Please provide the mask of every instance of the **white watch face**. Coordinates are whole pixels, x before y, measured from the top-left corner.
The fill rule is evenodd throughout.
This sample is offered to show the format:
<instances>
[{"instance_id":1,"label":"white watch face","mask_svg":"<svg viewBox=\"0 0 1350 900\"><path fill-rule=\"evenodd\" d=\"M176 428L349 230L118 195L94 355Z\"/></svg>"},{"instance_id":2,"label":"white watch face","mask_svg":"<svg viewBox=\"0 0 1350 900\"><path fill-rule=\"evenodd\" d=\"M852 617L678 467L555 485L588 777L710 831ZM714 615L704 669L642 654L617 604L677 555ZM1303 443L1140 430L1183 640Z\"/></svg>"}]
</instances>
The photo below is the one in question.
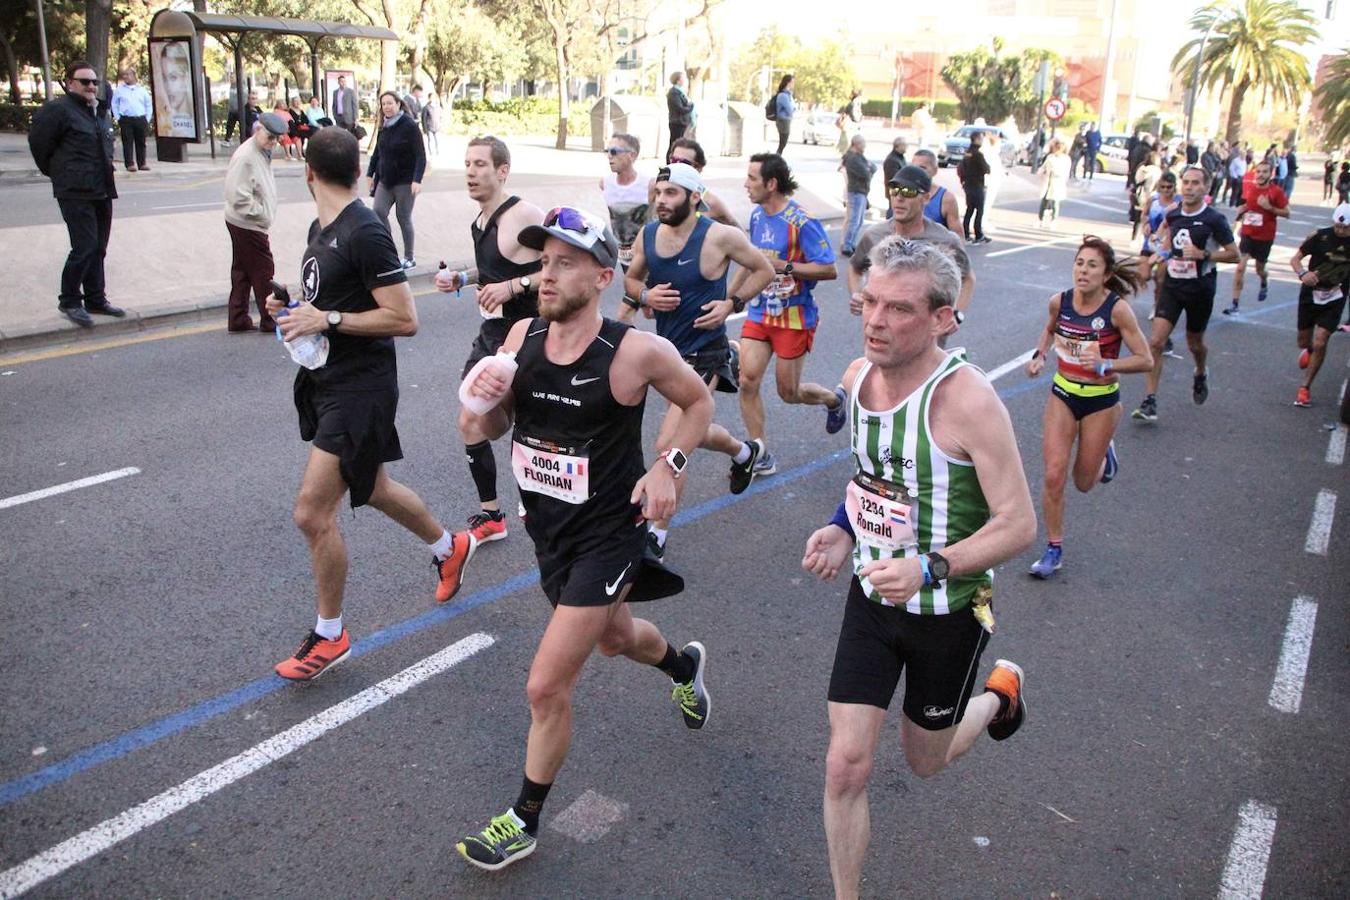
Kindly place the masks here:
<instances>
[{"instance_id":1,"label":"white watch face","mask_svg":"<svg viewBox=\"0 0 1350 900\"><path fill-rule=\"evenodd\" d=\"M327 316L327 321L330 326L335 327L339 326L341 321L342 316L341 312L335 311L330 311Z\"/></svg>"},{"instance_id":2,"label":"white watch face","mask_svg":"<svg viewBox=\"0 0 1350 900\"><path fill-rule=\"evenodd\" d=\"M520 283L523 290L528 290L531 285L531 279L527 276L520 276Z\"/></svg>"}]
</instances>

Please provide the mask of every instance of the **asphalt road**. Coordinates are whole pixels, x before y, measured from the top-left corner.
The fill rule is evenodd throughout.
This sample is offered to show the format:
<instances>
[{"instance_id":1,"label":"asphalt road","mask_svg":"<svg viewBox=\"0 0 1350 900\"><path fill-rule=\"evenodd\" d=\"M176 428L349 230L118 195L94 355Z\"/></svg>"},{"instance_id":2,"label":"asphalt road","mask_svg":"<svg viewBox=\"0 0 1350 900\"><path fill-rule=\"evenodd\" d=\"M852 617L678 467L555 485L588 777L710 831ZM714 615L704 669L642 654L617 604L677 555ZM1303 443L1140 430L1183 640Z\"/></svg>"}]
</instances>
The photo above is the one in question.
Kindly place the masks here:
<instances>
[{"instance_id":1,"label":"asphalt road","mask_svg":"<svg viewBox=\"0 0 1350 900\"><path fill-rule=\"evenodd\" d=\"M346 617L359 653L314 685L287 685L269 674L313 623L308 556L289 515L305 454L289 397L293 368L274 339L220 330L0 366L0 493L6 498L133 466L139 473L15 505L0 498L0 651L8 686L0 706L0 896L31 875L34 897L117 896L827 897L831 892L819 811L827 736L824 696L846 584L819 584L798 567L804 538L833 511L850 468L817 409L789 408L768 395L769 438L781 472L731 499L721 458L697 453L669 558L688 578L688 593L642 609L674 641L707 643L714 714L704 732L685 731L661 675L623 660L594 659L578 687L573 751L549 800L535 857L494 876L467 868L452 845L515 799L528 720L524 676L548 614L523 528L477 555L455 604L435 610L432 573L421 543L370 509L341 516L352 557ZM1168 361L1156 427L1121 423L1119 479L1069 501L1065 569L1049 584L1024 575L1040 546L999 569L999 629L981 669L1006 656L1027 669L1030 718L1007 744L982 743L945 773L925 782L905 769L893 711L871 784L873 840L863 883L866 897L1213 896L1344 897L1350 889L1344 822L1350 794L1342 749L1347 702L1346 523L1317 496L1347 488L1329 424L1350 357L1345 339L1334 340L1311 410L1295 409L1293 278L1280 266L1270 300L1236 322L1215 316L1209 404L1191 406L1186 362ZM980 286L959 341L990 372L1032 347L1050 292L1068 284L1074 237L1085 230L1121 238L1117 199L1101 187L1073 204L1058 236L1028 227L1035 197L1011 195L994 243L973 251ZM421 333L400 343L402 461L391 468L453 526L475 505L454 427L457 376L477 319L468 302L434 294L420 298ZM806 377L833 385L861 344L840 282L821 289L822 325ZM1039 491L1040 424L1049 384L1014 369L995 381L1011 413L1034 494ZM718 421L738 427L735 400L718 395ZM1125 378L1127 410L1142 397L1142 377ZM1305 676L1298 669L1299 634L1310 643ZM1320 522L1328 525L1329 552L1315 553ZM649 435L663 404L650 403Z\"/></svg>"}]
</instances>

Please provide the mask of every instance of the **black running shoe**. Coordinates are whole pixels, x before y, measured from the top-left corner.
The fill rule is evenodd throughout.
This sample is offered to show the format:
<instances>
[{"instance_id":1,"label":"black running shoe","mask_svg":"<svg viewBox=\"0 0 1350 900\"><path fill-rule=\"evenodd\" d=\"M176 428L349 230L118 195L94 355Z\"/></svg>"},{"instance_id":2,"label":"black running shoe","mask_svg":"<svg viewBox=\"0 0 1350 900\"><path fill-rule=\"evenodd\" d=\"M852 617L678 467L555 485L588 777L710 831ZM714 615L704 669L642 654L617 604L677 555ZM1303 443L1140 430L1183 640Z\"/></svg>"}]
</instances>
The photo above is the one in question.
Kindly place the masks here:
<instances>
[{"instance_id":1,"label":"black running shoe","mask_svg":"<svg viewBox=\"0 0 1350 900\"><path fill-rule=\"evenodd\" d=\"M694 641L685 645L681 652L693 658L695 666L694 674L690 681L682 683L675 683L672 692L672 700L678 705L686 726L694 731L700 729L705 725L710 712L710 697L704 684L704 673L707 657L705 648L700 642Z\"/></svg>"},{"instance_id":2,"label":"black running shoe","mask_svg":"<svg viewBox=\"0 0 1350 900\"><path fill-rule=\"evenodd\" d=\"M649 530L646 539L646 554L659 563L664 561L665 548L658 538L653 532Z\"/></svg>"},{"instance_id":3,"label":"black running shoe","mask_svg":"<svg viewBox=\"0 0 1350 900\"><path fill-rule=\"evenodd\" d=\"M1152 422L1156 422L1158 417L1157 411L1156 398L1152 395L1147 395L1131 415L1133 419L1141 421Z\"/></svg>"},{"instance_id":4,"label":"black running shoe","mask_svg":"<svg viewBox=\"0 0 1350 900\"><path fill-rule=\"evenodd\" d=\"M732 462L730 466L730 493L739 494L745 491L751 484L755 476L754 466L759 457L763 452L763 444L758 438L750 441L746 442L750 450L750 455L745 462L741 463Z\"/></svg>"},{"instance_id":5,"label":"black running shoe","mask_svg":"<svg viewBox=\"0 0 1350 900\"><path fill-rule=\"evenodd\" d=\"M1193 382L1193 401L1196 406L1203 405L1207 400L1209 393L1209 389L1207 383L1207 374L1195 375Z\"/></svg>"}]
</instances>

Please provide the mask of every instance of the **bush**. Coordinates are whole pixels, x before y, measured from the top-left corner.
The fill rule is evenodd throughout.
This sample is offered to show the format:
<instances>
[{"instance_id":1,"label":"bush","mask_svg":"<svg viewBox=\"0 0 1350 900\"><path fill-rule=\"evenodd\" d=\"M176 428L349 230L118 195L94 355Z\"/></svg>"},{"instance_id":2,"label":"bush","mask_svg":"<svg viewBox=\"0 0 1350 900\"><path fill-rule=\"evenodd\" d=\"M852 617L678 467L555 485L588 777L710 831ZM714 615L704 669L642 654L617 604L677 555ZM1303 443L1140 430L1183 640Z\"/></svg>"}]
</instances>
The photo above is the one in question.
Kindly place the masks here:
<instances>
[{"instance_id":1,"label":"bush","mask_svg":"<svg viewBox=\"0 0 1350 900\"><path fill-rule=\"evenodd\" d=\"M0 103L0 130L11 131L27 132L31 126L33 116L40 105L16 105L5 103Z\"/></svg>"},{"instance_id":2,"label":"bush","mask_svg":"<svg viewBox=\"0 0 1350 900\"><path fill-rule=\"evenodd\" d=\"M484 100L456 102L452 111L443 116L443 131L452 134L490 134L502 136L556 133L559 110L558 98L530 96L498 102ZM572 102L568 136L581 137L590 136L590 110L593 102L584 100Z\"/></svg>"},{"instance_id":3,"label":"bush","mask_svg":"<svg viewBox=\"0 0 1350 900\"><path fill-rule=\"evenodd\" d=\"M960 116L959 104L954 100L945 99L933 101L926 97L901 98L900 113L901 117L910 117L921 103L930 103L930 112L937 121L957 120ZM891 114L891 98L885 98L864 100L863 115L868 117L889 118Z\"/></svg>"}]
</instances>

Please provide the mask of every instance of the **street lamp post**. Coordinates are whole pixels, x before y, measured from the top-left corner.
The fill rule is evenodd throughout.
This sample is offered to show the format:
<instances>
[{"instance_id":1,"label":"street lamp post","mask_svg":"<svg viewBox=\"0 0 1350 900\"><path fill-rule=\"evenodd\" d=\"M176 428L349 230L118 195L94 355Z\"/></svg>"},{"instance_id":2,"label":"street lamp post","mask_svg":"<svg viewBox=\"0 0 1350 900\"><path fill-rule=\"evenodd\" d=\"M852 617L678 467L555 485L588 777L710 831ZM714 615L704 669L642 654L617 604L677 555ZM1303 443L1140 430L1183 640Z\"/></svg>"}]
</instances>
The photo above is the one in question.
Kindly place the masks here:
<instances>
[{"instance_id":1,"label":"street lamp post","mask_svg":"<svg viewBox=\"0 0 1350 900\"><path fill-rule=\"evenodd\" d=\"M1195 103L1198 94L1203 56L1205 46L1213 30L1219 21L1219 13L1216 11L1200 42L1196 57L1191 86L1187 104L1184 148L1190 148Z\"/></svg>"}]
</instances>

